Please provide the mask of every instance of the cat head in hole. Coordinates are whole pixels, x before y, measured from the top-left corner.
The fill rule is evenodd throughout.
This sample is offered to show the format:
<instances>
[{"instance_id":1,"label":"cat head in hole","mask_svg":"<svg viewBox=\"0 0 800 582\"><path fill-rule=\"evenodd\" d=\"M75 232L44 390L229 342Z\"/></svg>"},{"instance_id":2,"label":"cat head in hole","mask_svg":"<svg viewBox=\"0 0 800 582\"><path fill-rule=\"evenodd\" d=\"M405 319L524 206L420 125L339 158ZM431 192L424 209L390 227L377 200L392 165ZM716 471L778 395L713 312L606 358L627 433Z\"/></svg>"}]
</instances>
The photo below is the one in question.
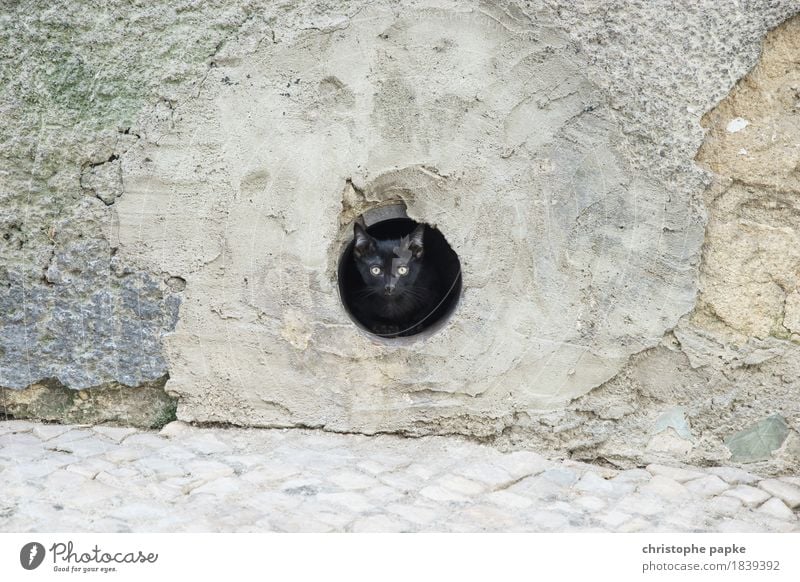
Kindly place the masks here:
<instances>
[{"instance_id":1,"label":"cat head in hole","mask_svg":"<svg viewBox=\"0 0 800 582\"><path fill-rule=\"evenodd\" d=\"M412 292L421 269L424 252L423 242L425 230L425 224L419 224L411 234L398 239L378 239L369 235L361 224L355 222L353 255L359 272L366 286L372 293L382 295L389 298L402 296L405 292Z\"/></svg>"}]
</instances>

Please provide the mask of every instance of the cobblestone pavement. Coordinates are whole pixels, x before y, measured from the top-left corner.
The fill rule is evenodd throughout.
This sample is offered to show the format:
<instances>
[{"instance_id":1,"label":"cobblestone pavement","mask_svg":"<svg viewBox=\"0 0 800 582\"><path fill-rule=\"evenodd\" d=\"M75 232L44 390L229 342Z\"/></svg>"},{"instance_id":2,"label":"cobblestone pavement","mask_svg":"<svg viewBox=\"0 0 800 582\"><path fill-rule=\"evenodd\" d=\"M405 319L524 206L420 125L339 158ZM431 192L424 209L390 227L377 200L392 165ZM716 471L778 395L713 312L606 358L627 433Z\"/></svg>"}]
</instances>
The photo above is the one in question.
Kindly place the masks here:
<instances>
[{"instance_id":1,"label":"cobblestone pavement","mask_svg":"<svg viewBox=\"0 0 800 582\"><path fill-rule=\"evenodd\" d=\"M532 452L503 453L487 446L445 437L410 439L386 435L374 437L334 434L310 430L199 429L175 421L158 433L125 428L53 425L16 421L0 422L0 532L343 531L462 531L670 531L773 532L800 531L800 477L763 478L736 468L682 468L653 465L640 469L618 471L569 461L548 460Z\"/></svg>"}]
</instances>

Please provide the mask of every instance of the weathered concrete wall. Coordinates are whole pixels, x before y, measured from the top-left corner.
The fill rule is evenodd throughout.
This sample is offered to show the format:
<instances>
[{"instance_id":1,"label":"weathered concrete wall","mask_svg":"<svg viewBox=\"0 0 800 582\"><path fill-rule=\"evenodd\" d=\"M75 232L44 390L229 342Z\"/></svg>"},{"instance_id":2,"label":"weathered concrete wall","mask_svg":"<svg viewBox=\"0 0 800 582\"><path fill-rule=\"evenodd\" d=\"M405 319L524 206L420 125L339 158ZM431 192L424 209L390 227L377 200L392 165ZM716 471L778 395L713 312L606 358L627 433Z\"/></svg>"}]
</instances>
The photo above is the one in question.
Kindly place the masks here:
<instances>
[{"instance_id":1,"label":"weathered concrete wall","mask_svg":"<svg viewBox=\"0 0 800 582\"><path fill-rule=\"evenodd\" d=\"M201 96L183 108L173 130L156 143L141 141L124 157L125 192L117 204L121 255L125 260L182 276L188 283L179 327L166 341L171 363L170 389L181 394L180 418L262 425L305 425L357 431L410 430L446 419L452 431L494 430L493 422L518 408L555 408L611 378L631 354L653 345L693 305L703 221L688 192L675 192L672 205L664 205L668 189L635 164L621 121L586 74L587 58L554 24L519 12L462 3L445 8L431 2L398 16L387 6L372 3L352 16L330 17L241 59L228 57L208 74ZM336 261L352 230L344 201L353 185L363 193L362 208L402 198L411 216L439 227L461 259L465 292L450 325L426 341L397 346L371 340L347 319L336 292Z\"/></svg>"},{"instance_id":2,"label":"weathered concrete wall","mask_svg":"<svg viewBox=\"0 0 800 582\"><path fill-rule=\"evenodd\" d=\"M796 461L798 374L796 370L797 269L791 148L797 134L782 134L781 148L765 137L777 128L796 127L783 76L755 71L718 105L758 59L763 35L797 9L793 2L756 2L724 8L710 1L688 11L683 3L575 2L424 2L377 2L191 5L175 1L169 8L117 8L100 22L85 23L76 2L57 12L15 13L2 24L8 43L3 74L11 83L1 102L11 121L4 134L4 272L8 291L1 326L0 385L17 389L50 377L73 389L115 382L135 386L167 374L180 419L264 426L314 426L343 431L463 434L621 464L668 456L709 463L732 458L725 439L774 414L780 449L770 456L771 468ZM425 341L390 344L367 337L350 322L336 297L336 263L357 212L395 199L405 201L411 217L437 225L462 259L464 290L457 312L443 329ZM772 34L760 67L799 71L789 23ZM736 116L751 122L739 133L725 129ZM85 31L77 42L66 42L75 27ZM774 209L775 183L782 194Z\"/></svg>"}]
</instances>

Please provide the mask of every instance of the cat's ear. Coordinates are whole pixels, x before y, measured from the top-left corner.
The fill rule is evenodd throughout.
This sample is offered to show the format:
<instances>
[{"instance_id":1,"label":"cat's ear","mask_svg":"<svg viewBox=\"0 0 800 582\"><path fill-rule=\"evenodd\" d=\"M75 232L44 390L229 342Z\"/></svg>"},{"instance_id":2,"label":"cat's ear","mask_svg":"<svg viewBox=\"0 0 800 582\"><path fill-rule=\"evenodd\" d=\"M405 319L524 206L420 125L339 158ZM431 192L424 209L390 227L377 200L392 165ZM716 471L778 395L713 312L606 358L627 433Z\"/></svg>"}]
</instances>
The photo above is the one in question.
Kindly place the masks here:
<instances>
[{"instance_id":1,"label":"cat's ear","mask_svg":"<svg viewBox=\"0 0 800 582\"><path fill-rule=\"evenodd\" d=\"M354 225L354 253L356 257L361 258L370 252L375 250L375 246L374 239L367 234L363 226L357 222Z\"/></svg>"},{"instance_id":2,"label":"cat's ear","mask_svg":"<svg viewBox=\"0 0 800 582\"><path fill-rule=\"evenodd\" d=\"M419 224L413 232L411 233L409 243L409 249L413 254L414 257L418 259L422 257L424 253L423 243L425 228L425 224Z\"/></svg>"}]
</instances>

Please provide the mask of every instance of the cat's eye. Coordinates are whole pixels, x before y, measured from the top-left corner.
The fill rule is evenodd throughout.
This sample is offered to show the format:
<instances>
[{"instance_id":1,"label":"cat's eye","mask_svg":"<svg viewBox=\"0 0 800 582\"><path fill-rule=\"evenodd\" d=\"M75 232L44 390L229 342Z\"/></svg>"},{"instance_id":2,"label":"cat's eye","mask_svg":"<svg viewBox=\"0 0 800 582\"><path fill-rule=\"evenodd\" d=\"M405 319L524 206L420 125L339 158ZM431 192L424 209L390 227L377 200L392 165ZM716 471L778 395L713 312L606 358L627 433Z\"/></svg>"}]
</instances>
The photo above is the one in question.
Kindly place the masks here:
<instances>
[{"instance_id":1,"label":"cat's eye","mask_svg":"<svg viewBox=\"0 0 800 582\"><path fill-rule=\"evenodd\" d=\"M407 266L403 265L397 268L397 272L399 276L404 276L408 274L409 270Z\"/></svg>"},{"instance_id":2,"label":"cat's eye","mask_svg":"<svg viewBox=\"0 0 800 582\"><path fill-rule=\"evenodd\" d=\"M382 271L380 267L376 266L372 266L374 267L371 267L370 272L373 276L377 276L381 274Z\"/></svg>"}]
</instances>

